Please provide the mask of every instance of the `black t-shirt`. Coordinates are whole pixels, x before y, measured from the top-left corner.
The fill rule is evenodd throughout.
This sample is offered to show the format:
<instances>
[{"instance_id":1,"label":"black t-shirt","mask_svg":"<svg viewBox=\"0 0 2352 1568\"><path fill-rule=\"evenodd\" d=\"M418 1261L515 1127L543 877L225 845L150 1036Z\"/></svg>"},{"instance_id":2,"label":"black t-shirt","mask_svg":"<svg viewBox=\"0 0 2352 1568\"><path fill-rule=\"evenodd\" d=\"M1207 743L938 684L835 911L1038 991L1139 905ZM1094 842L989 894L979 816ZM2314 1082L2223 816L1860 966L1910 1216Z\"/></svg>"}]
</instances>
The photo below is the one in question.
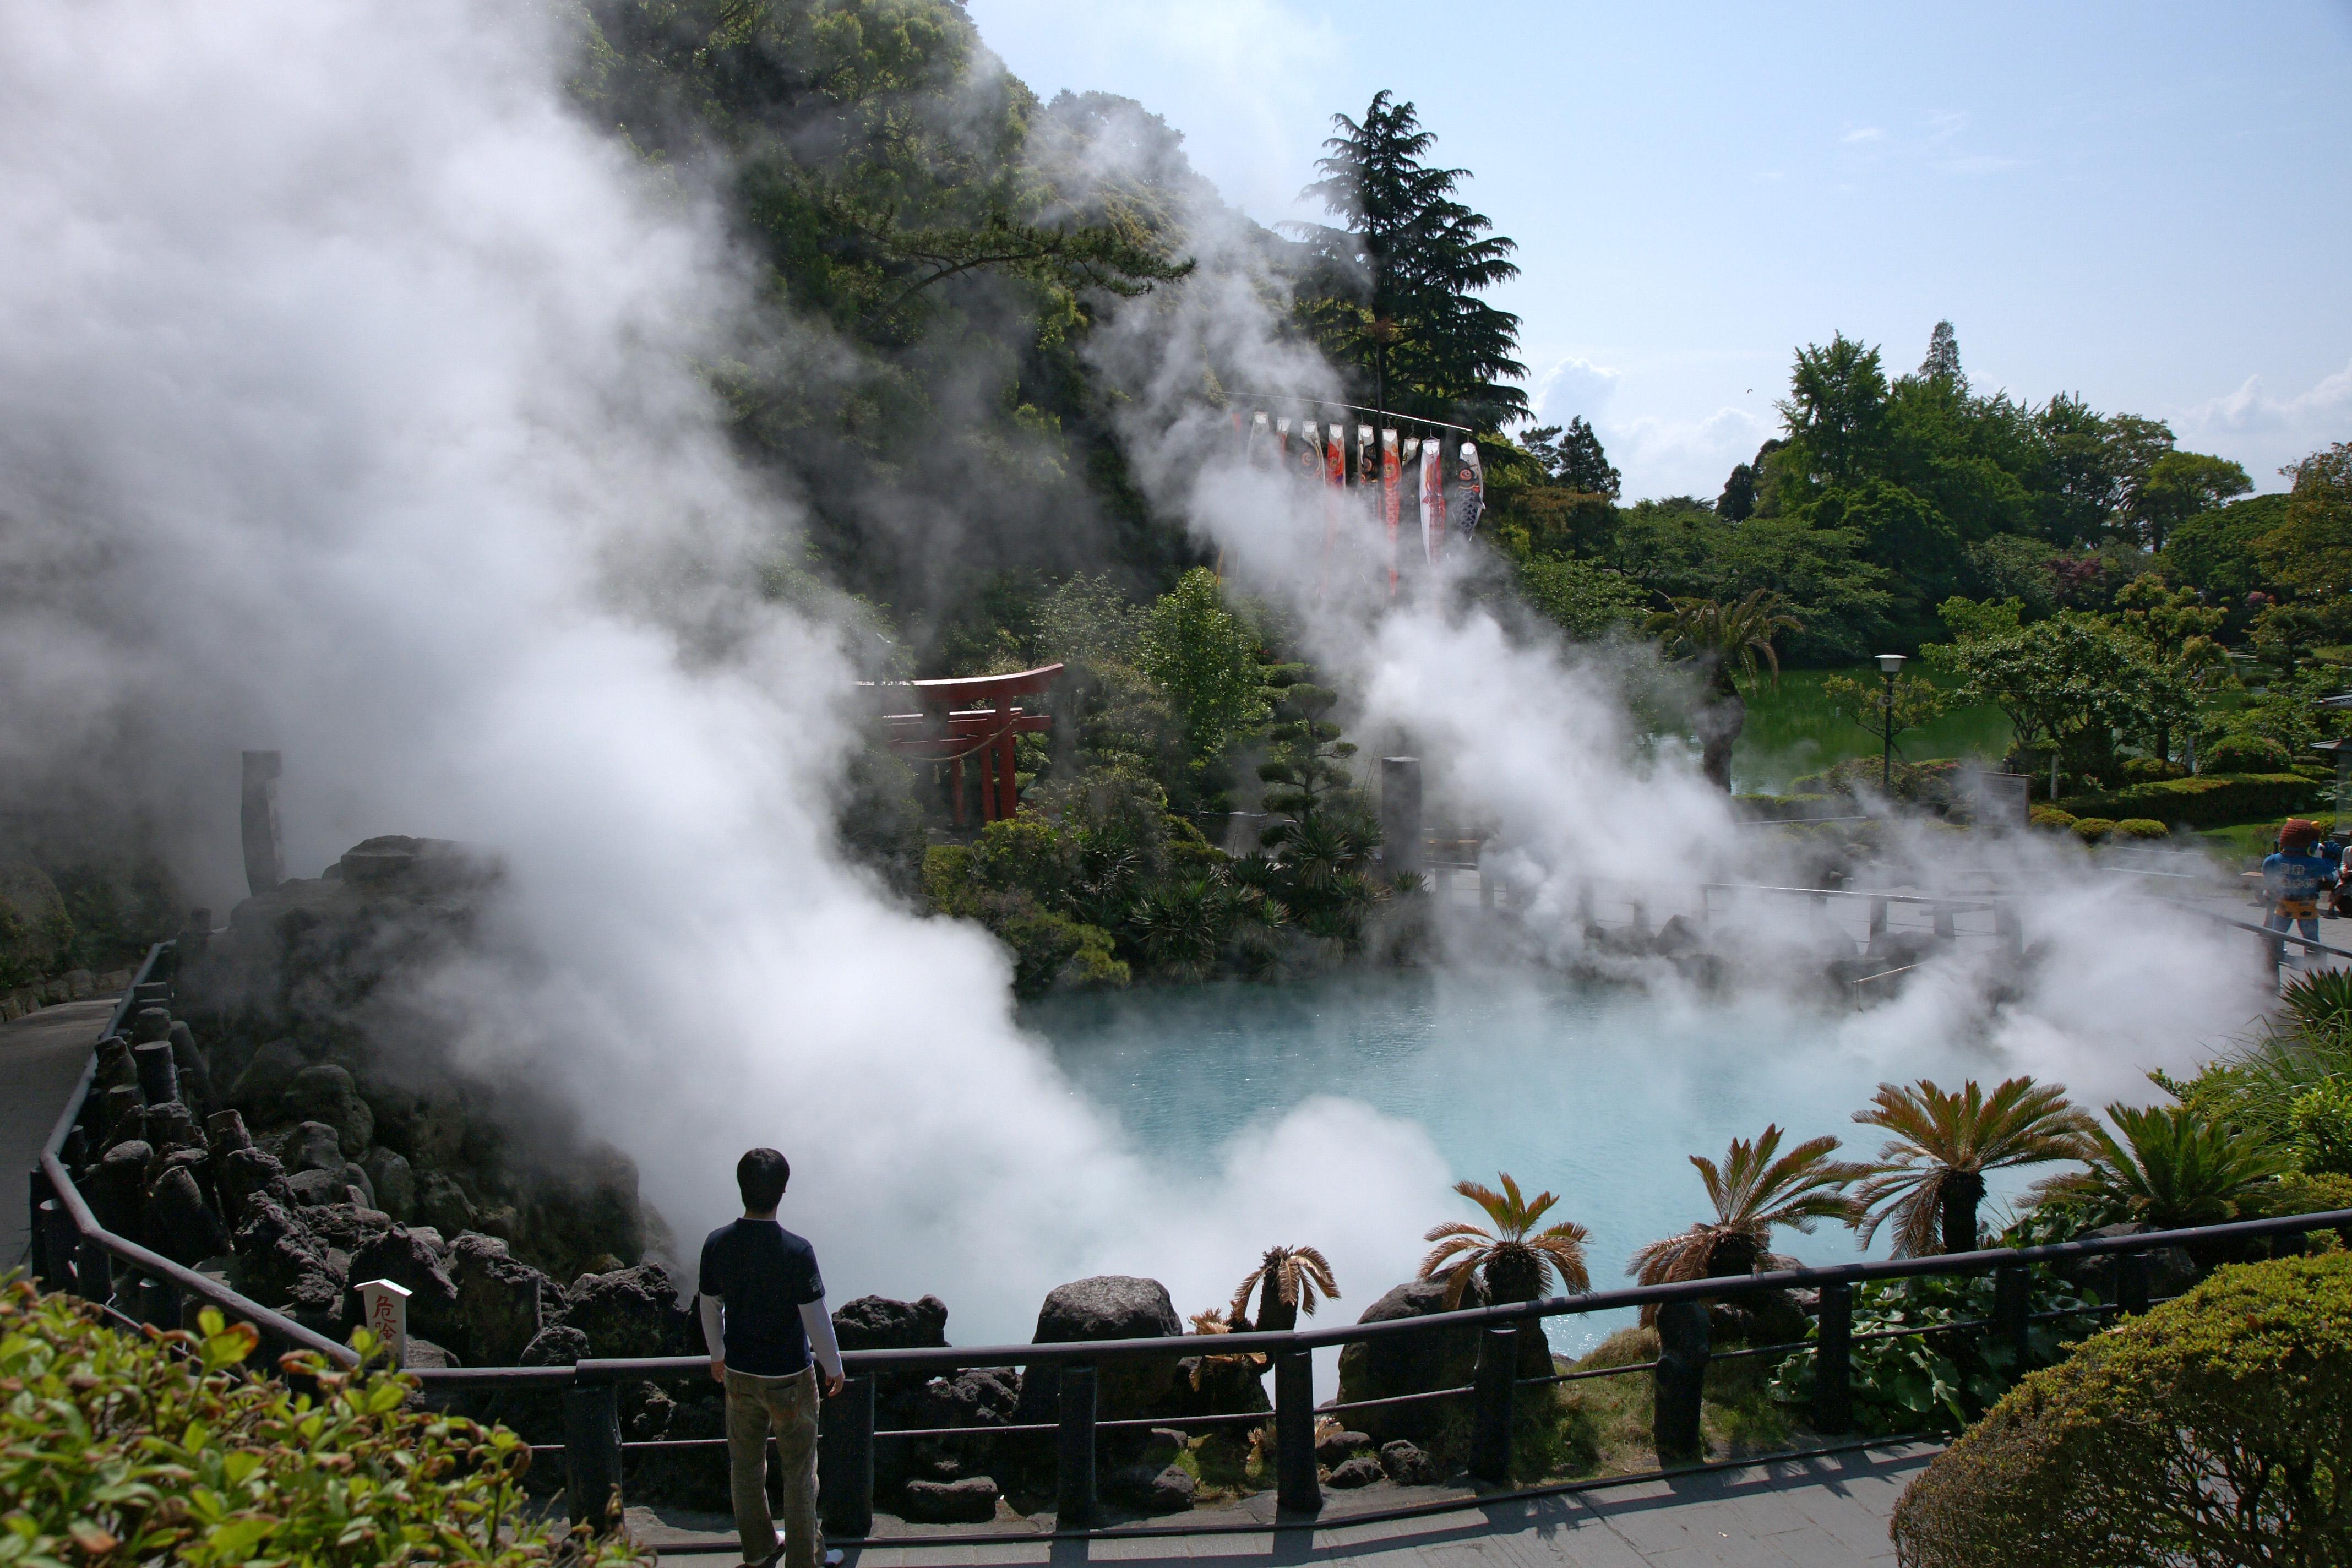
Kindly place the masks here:
<instances>
[{"instance_id":1,"label":"black t-shirt","mask_svg":"<svg viewBox=\"0 0 2352 1568\"><path fill-rule=\"evenodd\" d=\"M772 1220L739 1219L709 1234L701 1251L698 1285L700 1294L723 1300L723 1342L729 1367L759 1377L793 1374L809 1365L809 1348L798 1310L802 1304L823 1300L825 1290L811 1243Z\"/></svg>"}]
</instances>

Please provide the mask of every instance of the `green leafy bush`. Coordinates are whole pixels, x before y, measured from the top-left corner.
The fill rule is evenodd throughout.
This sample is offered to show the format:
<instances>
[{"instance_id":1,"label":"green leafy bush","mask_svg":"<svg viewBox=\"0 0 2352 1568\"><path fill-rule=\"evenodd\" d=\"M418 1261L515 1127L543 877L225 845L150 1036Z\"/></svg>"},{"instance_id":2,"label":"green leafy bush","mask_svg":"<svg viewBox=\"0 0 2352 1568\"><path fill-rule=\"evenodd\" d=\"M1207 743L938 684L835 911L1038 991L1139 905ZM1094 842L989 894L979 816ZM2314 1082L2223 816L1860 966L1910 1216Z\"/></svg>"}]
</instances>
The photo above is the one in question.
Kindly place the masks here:
<instances>
[{"instance_id":1,"label":"green leafy bush","mask_svg":"<svg viewBox=\"0 0 2352 1568\"><path fill-rule=\"evenodd\" d=\"M2054 806L2044 805L2034 805L2029 808L2029 824L2032 827L2053 831L2063 831L2071 828L2078 819L2072 813Z\"/></svg>"},{"instance_id":2,"label":"green leafy bush","mask_svg":"<svg viewBox=\"0 0 2352 1568\"><path fill-rule=\"evenodd\" d=\"M1855 1340L1850 1352L1850 1384L1855 1425L1868 1434L1956 1432L1998 1400L2025 1370L2053 1364L2069 1344L2096 1322L2092 1317L2033 1323L2029 1330L2028 1367L2019 1368L2010 1342L1987 1328L1937 1332L1943 1325L1988 1319L1992 1313L1994 1280L1985 1275L1862 1282L1853 1291L1853 1330L1856 1335L1895 1330L1917 1330L1918 1335ZM2096 1298L2036 1268L2028 1270L2029 1311L2051 1311L2094 1304ZM1784 1403L1809 1404L1814 1391L1814 1359L1805 1354L1783 1363L1771 1381L1772 1396Z\"/></svg>"},{"instance_id":3,"label":"green leafy bush","mask_svg":"<svg viewBox=\"0 0 2352 1568\"><path fill-rule=\"evenodd\" d=\"M2119 820L2116 825L2115 833L2123 838L2137 840L2150 840L2165 838L2170 837L2170 829L2166 823L2150 818L2135 817Z\"/></svg>"},{"instance_id":4,"label":"green leafy bush","mask_svg":"<svg viewBox=\"0 0 2352 1568\"><path fill-rule=\"evenodd\" d=\"M2230 733L2206 750L2200 762L2210 771L2222 773L2276 773L2287 771L2296 760L2285 745L2272 737L2246 732Z\"/></svg>"},{"instance_id":5,"label":"green leafy bush","mask_svg":"<svg viewBox=\"0 0 2352 1568\"><path fill-rule=\"evenodd\" d=\"M2142 817L2192 828L2207 828L2290 815L2308 808L2323 793L2312 781L2291 773L2226 775L2207 773L2186 778L2136 784L2110 793L2072 797L2060 804L2077 816Z\"/></svg>"},{"instance_id":6,"label":"green leafy bush","mask_svg":"<svg viewBox=\"0 0 2352 1568\"><path fill-rule=\"evenodd\" d=\"M389 1371L344 1375L307 1352L284 1361L317 1381L317 1399L245 1369L257 1336L207 1310L199 1333L128 1335L99 1324L81 1306L16 1281L0 1293L0 1563L14 1568L61 1568L71 1563L169 1562L202 1568L466 1563L515 1568L554 1562L577 1567L651 1562L620 1538L563 1533L525 1513L521 1479L530 1450L515 1434L450 1415L405 1408L415 1381Z\"/></svg>"},{"instance_id":7,"label":"green leafy bush","mask_svg":"<svg viewBox=\"0 0 2352 1568\"><path fill-rule=\"evenodd\" d=\"M2070 830L2085 844L2095 844L2103 841L2115 832L2117 825L2113 819L2097 816L2081 816L2071 824Z\"/></svg>"},{"instance_id":8,"label":"green leafy bush","mask_svg":"<svg viewBox=\"0 0 2352 1568\"><path fill-rule=\"evenodd\" d=\"M2352 1255L2337 1254L2227 1268L2179 1300L2084 1342L2063 1365L2032 1375L1912 1483L1896 1508L1891 1532L1905 1568L2102 1568L2113 1564L2352 1563Z\"/></svg>"},{"instance_id":9,"label":"green leafy bush","mask_svg":"<svg viewBox=\"0 0 2352 1568\"><path fill-rule=\"evenodd\" d=\"M2289 1119L2296 1156L2306 1173L2352 1175L2352 1083L2332 1079L2318 1084L2296 1099L2290 1109Z\"/></svg>"}]
</instances>

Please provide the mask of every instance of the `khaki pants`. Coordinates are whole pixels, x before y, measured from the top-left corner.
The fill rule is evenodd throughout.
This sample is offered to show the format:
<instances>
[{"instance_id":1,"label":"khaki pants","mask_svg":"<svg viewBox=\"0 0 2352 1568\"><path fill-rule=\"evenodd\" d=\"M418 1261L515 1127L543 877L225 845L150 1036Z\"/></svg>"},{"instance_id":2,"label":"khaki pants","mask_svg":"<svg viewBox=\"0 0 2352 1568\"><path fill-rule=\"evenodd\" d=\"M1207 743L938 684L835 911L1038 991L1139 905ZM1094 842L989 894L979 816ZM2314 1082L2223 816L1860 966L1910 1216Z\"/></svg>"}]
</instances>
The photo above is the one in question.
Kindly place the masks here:
<instances>
[{"instance_id":1,"label":"khaki pants","mask_svg":"<svg viewBox=\"0 0 2352 1568\"><path fill-rule=\"evenodd\" d=\"M767 1440L772 1431L778 1449L784 1531L783 1568L817 1568L822 1547L818 1526L816 1451L818 1405L814 1366L787 1376L760 1377L728 1369L725 1373L726 1417L732 1505L745 1563L761 1564L776 1551L776 1538L765 1490Z\"/></svg>"}]
</instances>

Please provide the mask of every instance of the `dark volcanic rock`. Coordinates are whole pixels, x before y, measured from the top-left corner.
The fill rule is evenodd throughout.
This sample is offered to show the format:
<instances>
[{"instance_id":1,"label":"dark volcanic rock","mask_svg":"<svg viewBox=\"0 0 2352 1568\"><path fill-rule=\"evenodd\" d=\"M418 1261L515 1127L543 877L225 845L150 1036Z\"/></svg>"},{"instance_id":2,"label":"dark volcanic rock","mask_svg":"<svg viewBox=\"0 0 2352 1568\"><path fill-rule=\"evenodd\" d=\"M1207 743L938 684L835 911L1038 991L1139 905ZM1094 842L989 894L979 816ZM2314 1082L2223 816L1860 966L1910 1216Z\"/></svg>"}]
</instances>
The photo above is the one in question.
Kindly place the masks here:
<instances>
[{"instance_id":1,"label":"dark volcanic rock","mask_svg":"<svg viewBox=\"0 0 2352 1568\"><path fill-rule=\"evenodd\" d=\"M840 1348L845 1351L944 1347L947 1343L944 1331L949 1310L937 1297L928 1295L911 1303L870 1295L853 1300L833 1311L832 1318Z\"/></svg>"},{"instance_id":2,"label":"dark volcanic rock","mask_svg":"<svg viewBox=\"0 0 2352 1568\"><path fill-rule=\"evenodd\" d=\"M208 1206L192 1171L184 1163L168 1165L149 1194L142 1220L141 1238L147 1247L177 1263L192 1265L222 1253L228 1238L218 1216Z\"/></svg>"},{"instance_id":3,"label":"dark volcanic rock","mask_svg":"<svg viewBox=\"0 0 2352 1568\"><path fill-rule=\"evenodd\" d=\"M340 1136L331 1125L313 1121L303 1121L284 1136L278 1155L289 1173L309 1170L321 1170L340 1174L347 1161L341 1151Z\"/></svg>"},{"instance_id":4,"label":"dark volcanic rock","mask_svg":"<svg viewBox=\"0 0 2352 1568\"><path fill-rule=\"evenodd\" d=\"M151 1005L135 1008L129 1021L131 1045L135 1046L167 1040L173 1021L167 1007Z\"/></svg>"},{"instance_id":5,"label":"dark volcanic rock","mask_svg":"<svg viewBox=\"0 0 2352 1568\"><path fill-rule=\"evenodd\" d=\"M1171 1464L1156 1469L1147 1463L1119 1467L1104 1479L1103 1493L1112 1500L1151 1515L1181 1512L1192 1507L1196 1487L1192 1476Z\"/></svg>"},{"instance_id":6,"label":"dark volcanic rock","mask_svg":"<svg viewBox=\"0 0 2352 1568\"><path fill-rule=\"evenodd\" d=\"M189 1107L180 1100L148 1106L143 1121L146 1142L158 1151L186 1149L204 1150L206 1146Z\"/></svg>"},{"instance_id":7,"label":"dark volcanic rock","mask_svg":"<svg viewBox=\"0 0 2352 1568\"><path fill-rule=\"evenodd\" d=\"M1021 1382L1019 1373L1008 1368L971 1368L951 1376L930 1379L924 1386L911 1425L922 1427L945 1426L985 1427L1010 1424L1019 1405Z\"/></svg>"},{"instance_id":8,"label":"dark volcanic rock","mask_svg":"<svg viewBox=\"0 0 2352 1568\"><path fill-rule=\"evenodd\" d=\"M1440 1467L1430 1455L1415 1444L1402 1440L1395 1440L1382 1446L1380 1455L1381 1465L1391 1480L1402 1485L1436 1485L1444 1479Z\"/></svg>"},{"instance_id":9,"label":"dark volcanic rock","mask_svg":"<svg viewBox=\"0 0 2352 1568\"><path fill-rule=\"evenodd\" d=\"M583 1276L572 1283L560 1322L585 1333L598 1358L695 1355L702 1350L688 1312L677 1302L678 1291L663 1267L648 1261L622 1270Z\"/></svg>"},{"instance_id":10,"label":"dark volcanic rock","mask_svg":"<svg viewBox=\"0 0 2352 1568\"><path fill-rule=\"evenodd\" d=\"M322 1207L353 1201L354 1193L341 1171L332 1172L306 1168L289 1178L289 1186L297 1203L307 1207Z\"/></svg>"},{"instance_id":11,"label":"dark volcanic rock","mask_svg":"<svg viewBox=\"0 0 2352 1568\"><path fill-rule=\"evenodd\" d=\"M1328 1466L1336 1466L1372 1445L1370 1436L1360 1431L1343 1430L1324 1435L1316 1440L1316 1454L1318 1463Z\"/></svg>"},{"instance_id":12,"label":"dark volcanic rock","mask_svg":"<svg viewBox=\"0 0 2352 1568\"><path fill-rule=\"evenodd\" d=\"M140 1234L149 1168L154 1157L152 1146L139 1138L114 1144L90 1169L82 1184L96 1218L104 1228L124 1237L135 1239Z\"/></svg>"},{"instance_id":13,"label":"dark volcanic rock","mask_svg":"<svg viewBox=\"0 0 2352 1568\"><path fill-rule=\"evenodd\" d=\"M337 1064L324 1063L303 1067L280 1097L280 1113L310 1123L322 1123L335 1131L343 1158L355 1160L372 1145L374 1129L373 1113L359 1093L350 1071Z\"/></svg>"},{"instance_id":14,"label":"dark volcanic rock","mask_svg":"<svg viewBox=\"0 0 2352 1568\"><path fill-rule=\"evenodd\" d=\"M250 1194L244 1205L244 1220L234 1236L235 1276L241 1289L266 1301L289 1296L301 1278L309 1274L327 1275L327 1244L299 1215L305 1211L291 1210L263 1192Z\"/></svg>"},{"instance_id":15,"label":"dark volcanic rock","mask_svg":"<svg viewBox=\"0 0 2352 1568\"><path fill-rule=\"evenodd\" d=\"M418 1216L446 1235L455 1235L476 1228L480 1215L458 1183L438 1171L427 1171L417 1183L416 1211Z\"/></svg>"},{"instance_id":16,"label":"dark volcanic rock","mask_svg":"<svg viewBox=\"0 0 2352 1568\"><path fill-rule=\"evenodd\" d=\"M280 1205L292 1205L297 1202L281 1163L268 1153L248 1146L230 1149L215 1156L215 1186L225 1219L233 1232L243 1226L248 1217L247 1205L254 1196L266 1194Z\"/></svg>"},{"instance_id":17,"label":"dark volcanic rock","mask_svg":"<svg viewBox=\"0 0 2352 1568\"><path fill-rule=\"evenodd\" d=\"M195 1103L208 1107L214 1103L213 1087L207 1065L197 1047L192 1030L184 1021L174 1021L170 1026L167 1036L184 1092L193 1094Z\"/></svg>"},{"instance_id":18,"label":"dark volcanic rock","mask_svg":"<svg viewBox=\"0 0 2352 1568\"><path fill-rule=\"evenodd\" d=\"M299 1218L334 1247L351 1254L359 1250L376 1236L391 1227L391 1218L381 1211L345 1202L301 1211Z\"/></svg>"},{"instance_id":19,"label":"dark volcanic rock","mask_svg":"<svg viewBox=\"0 0 2352 1568\"><path fill-rule=\"evenodd\" d=\"M1359 1456L1332 1468L1326 1484L1335 1489L1346 1489L1361 1488L1385 1479L1385 1472L1378 1460L1369 1456Z\"/></svg>"},{"instance_id":20,"label":"dark volcanic rock","mask_svg":"<svg viewBox=\"0 0 2352 1568\"><path fill-rule=\"evenodd\" d=\"M265 1123L278 1119L282 1099L299 1073L310 1064L292 1040L280 1038L263 1045L229 1089L227 1102L250 1112Z\"/></svg>"},{"instance_id":21,"label":"dark volcanic rock","mask_svg":"<svg viewBox=\"0 0 2352 1568\"><path fill-rule=\"evenodd\" d=\"M533 1253L558 1266L590 1270L600 1267L599 1259L608 1258L628 1267L644 1258L646 1237L635 1163L616 1150L600 1145L585 1152L562 1178L549 1177L534 1182L515 1223L515 1233L529 1237Z\"/></svg>"},{"instance_id":22,"label":"dark volcanic rock","mask_svg":"<svg viewBox=\"0 0 2352 1568\"><path fill-rule=\"evenodd\" d=\"M1041 1309L1033 1343L1046 1343L1177 1336L1183 1331L1165 1286L1156 1280L1135 1277L1102 1275L1062 1285L1049 1292ZM1125 1358L1104 1364L1097 1371L1097 1408L1098 1420L1125 1419L1157 1415L1168 1401L1180 1357ZM1030 1370L1024 1380L1020 1418L1025 1423L1058 1419L1060 1380L1058 1365L1045 1363Z\"/></svg>"},{"instance_id":23,"label":"dark volcanic rock","mask_svg":"<svg viewBox=\"0 0 2352 1568\"><path fill-rule=\"evenodd\" d=\"M936 1523L978 1523L994 1520L1000 1493L994 1479L985 1477L972 1477L948 1482L917 1479L905 1484L903 1515L908 1521Z\"/></svg>"},{"instance_id":24,"label":"dark volcanic rock","mask_svg":"<svg viewBox=\"0 0 2352 1568\"><path fill-rule=\"evenodd\" d=\"M449 1245L450 1273L458 1292L458 1312L474 1355L483 1364L509 1364L541 1331L545 1301L553 1294L551 1282L537 1269L512 1258L503 1242L477 1233L462 1233Z\"/></svg>"},{"instance_id":25,"label":"dark volcanic rock","mask_svg":"<svg viewBox=\"0 0 2352 1568\"><path fill-rule=\"evenodd\" d=\"M592 1355L592 1347L586 1334L568 1325L559 1324L542 1330L523 1349L517 1364L527 1366L571 1365Z\"/></svg>"},{"instance_id":26,"label":"dark volcanic rock","mask_svg":"<svg viewBox=\"0 0 2352 1568\"><path fill-rule=\"evenodd\" d=\"M329 1339L341 1342L344 1334L341 1283L331 1275L321 1271L304 1274L294 1281L285 1299L285 1313L304 1327Z\"/></svg>"},{"instance_id":27,"label":"dark volcanic rock","mask_svg":"<svg viewBox=\"0 0 2352 1568\"><path fill-rule=\"evenodd\" d=\"M378 1146L359 1165L368 1177L376 1205L401 1222L415 1216L416 1186L410 1163L398 1152Z\"/></svg>"},{"instance_id":28,"label":"dark volcanic rock","mask_svg":"<svg viewBox=\"0 0 2352 1568\"><path fill-rule=\"evenodd\" d=\"M220 1153L252 1148L252 1141L242 1114L232 1109L213 1112L207 1120L209 1142L215 1152Z\"/></svg>"},{"instance_id":29,"label":"dark volcanic rock","mask_svg":"<svg viewBox=\"0 0 2352 1568\"><path fill-rule=\"evenodd\" d=\"M1470 1381L1476 1361L1476 1329L1458 1326L1346 1345L1339 1357L1339 1399L1344 1402L1387 1398L1464 1384ZM1430 1315L1445 1310L1445 1283L1435 1280L1415 1280L1389 1290L1364 1311L1358 1321L1368 1324ZM1425 1437L1438 1423L1437 1406L1420 1405L1357 1413L1359 1423L1375 1440ZM1486 1305L1483 1282L1474 1279L1461 1304L1464 1309Z\"/></svg>"}]
</instances>

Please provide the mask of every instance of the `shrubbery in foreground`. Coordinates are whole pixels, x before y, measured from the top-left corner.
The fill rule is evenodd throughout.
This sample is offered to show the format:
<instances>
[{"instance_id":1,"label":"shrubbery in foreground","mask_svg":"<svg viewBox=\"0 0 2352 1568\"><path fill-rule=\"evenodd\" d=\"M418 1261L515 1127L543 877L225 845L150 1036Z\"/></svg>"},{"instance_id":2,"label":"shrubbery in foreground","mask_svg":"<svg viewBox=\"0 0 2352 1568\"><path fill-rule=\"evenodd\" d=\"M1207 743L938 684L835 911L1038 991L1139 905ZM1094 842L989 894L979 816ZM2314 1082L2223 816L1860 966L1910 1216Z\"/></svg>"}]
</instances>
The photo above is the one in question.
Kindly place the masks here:
<instances>
[{"instance_id":1,"label":"shrubbery in foreground","mask_svg":"<svg viewBox=\"0 0 2352 1568\"><path fill-rule=\"evenodd\" d=\"M580 1568L645 1562L622 1541L564 1533L525 1514L520 1480L530 1451L513 1433L458 1417L403 1408L415 1383L392 1372L342 1375L309 1353L286 1358L286 1366L316 1378L318 1400L244 1369L257 1337L206 1310L202 1332L131 1336L100 1325L80 1306L16 1281L0 1289L0 1568L79 1568L79 1564L170 1562L201 1565L485 1563L515 1568L554 1562Z\"/></svg>"},{"instance_id":2,"label":"shrubbery in foreground","mask_svg":"<svg viewBox=\"0 0 2352 1568\"><path fill-rule=\"evenodd\" d=\"M2027 1378L1912 1484L1896 1509L1892 1533L1906 1568L2079 1568L2119 1564L2352 1564L2352 1255L2334 1253L2225 1268L2181 1298L2086 1342L2064 1363Z\"/></svg>"}]
</instances>

